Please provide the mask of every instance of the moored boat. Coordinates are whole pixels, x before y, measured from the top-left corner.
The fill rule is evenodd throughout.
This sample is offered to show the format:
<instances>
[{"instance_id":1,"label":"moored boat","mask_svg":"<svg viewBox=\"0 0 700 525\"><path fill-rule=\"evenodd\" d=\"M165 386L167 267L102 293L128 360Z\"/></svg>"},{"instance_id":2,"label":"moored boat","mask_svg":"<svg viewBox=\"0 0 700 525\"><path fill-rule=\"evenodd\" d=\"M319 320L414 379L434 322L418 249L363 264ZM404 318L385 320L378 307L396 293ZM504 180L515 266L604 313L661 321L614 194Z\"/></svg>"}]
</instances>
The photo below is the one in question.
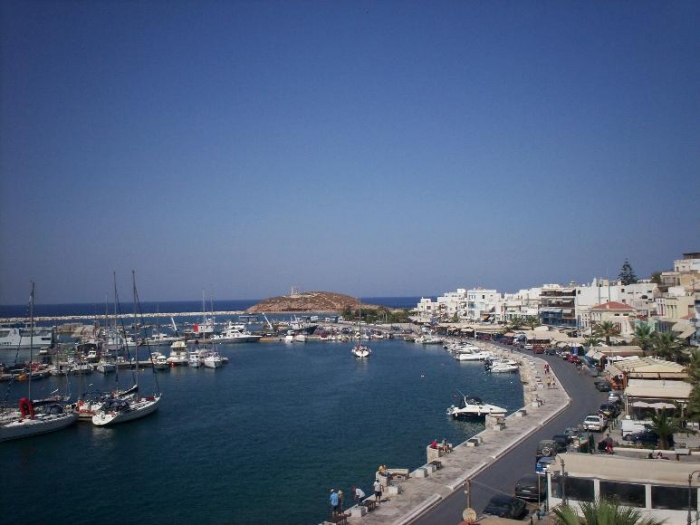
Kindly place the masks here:
<instances>
[{"instance_id":1,"label":"moored boat","mask_svg":"<svg viewBox=\"0 0 700 525\"><path fill-rule=\"evenodd\" d=\"M507 410L501 407L485 403L478 396L468 396L460 392L462 398L458 405L451 405L447 410L447 414L454 418L485 418L486 415L505 415Z\"/></svg>"}]
</instances>

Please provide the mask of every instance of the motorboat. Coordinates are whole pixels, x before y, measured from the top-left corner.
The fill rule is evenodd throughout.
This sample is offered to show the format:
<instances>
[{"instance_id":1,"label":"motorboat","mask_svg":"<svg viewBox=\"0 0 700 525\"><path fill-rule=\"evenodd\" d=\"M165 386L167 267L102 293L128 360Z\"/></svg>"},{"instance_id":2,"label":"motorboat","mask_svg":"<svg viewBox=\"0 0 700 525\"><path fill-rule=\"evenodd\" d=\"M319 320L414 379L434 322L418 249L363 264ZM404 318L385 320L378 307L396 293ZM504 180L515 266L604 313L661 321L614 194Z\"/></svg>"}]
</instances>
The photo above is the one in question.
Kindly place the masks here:
<instances>
[{"instance_id":1,"label":"motorboat","mask_svg":"<svg viewBox=\"0 0 700 525\"><path fill-rule=\"evenodd\" d=\"M203 362L202 351L195 349L197 350L190 351L188 357L188 365L193 368L197 368L202 366Z\"/></svg>"},{"instance_id":2,"label":"motorboat","mask_svg":"<svg viewBox=\"0 0 700 525\"><path fill-rule=\"evenodd\" d=\"M219 334L211 335L211 343L245 343L258 342L262 336L253 334L245 328L245 325L241 324L235 324L230 321L223 331Z\"/></svg>"},{"instance_id":3,"label":"motorboat","mask_svg":"<svg viewBox=\"0 0 700 525\"><path fill-rule=\"evenodd\" d=\"M358 344L351 349L351 353L356 357L361 358L367 358L371 355L372 351L369 347L364 345Z\"/></svg>"},{"instance_id":4,"label":"motorboat","mask_svg":"<svg viewBox=\"0 0 700 525\"><path fill-rule=\"evenodd\" d=\"M481 398L474 396L468 396L460 392L462 398L457 406L451 405L447 410L447 414L455 419L460 418L485 418L486 415L505 415L507 410L501 407L485 403Z\"/></svg>"},{"instance_id":5,"label":"motorboat","mask_svg":"<svg viewBox=\"0 0 700 525\"><path fill-rule=\"evenodd\" d=\"M96 370L101 373L104 374L116 372L116 364L113 362L107 361L103 359L98 362L95 367Z\"/></svg>"},{"instance_id":6,"label":"motorboat","mask_svg":"<svg viewBox=\"0 0 700 525\"><path fill-rule=\"evenodd\" d=\"M519 371L519 363L512 359L504 358L493 358L485 360L484 365L487 372L492 373L514 373Z\"/></svg>"},{"instance_id":7,"label":"motorboat","mask_svg":"<svg viewBox=\"0 0 700 525\"><path fill-rule=\"evenodd\" d=\"M492 353L488 351L482 350L478 350L463 351L459 352L454 355L454 358L459 361L483 361L493 357Z\"/></svg>"},{"instance_id":8,"label":"motorboat","mask_svg":"<svg viewBox=\"0 0 700 525\"><path fill-rule=\"evenodd\" d=\"M165 370L169 369L170 365L166 356L160 352L155 351L151 353L151 358L153 366L156 370Z\"/></svg>"},{"instance_id":9,"label":"motorboat","mask_svg":"<svg viewBox=\"0 0 700 525\"><path fill-rule=\"evenodd\" d=\"M157 410L162 396L158 394L153 396L132 400L117 398L111 398L106 400L92 418L92 423L97 426L110 426L141 418L151 414Z\"/></svg>"},{"instance_id":10,"label":"motorboat","mask_svg":"<svg viewBox=\"0 0 700 525\"><path fill-rule=\"evenodd\" d=\"M170 353L167 359L168 363L174 366L183 366L188 365L189 361L189 354L187 346L185 342L180 340L172 343Z\"/></svg>"},{"instance_id":11,"label":"motorboat","mask_svg":"<svg viewBox=\"0 0 700 525\"><path fill-rule=\"evenodd\" d=\"M50 347L54 341L53 330L49 328L35 327L27 327L21 324L4 324L0 326L0 348L21 349L29 348L31 344L35 348L43 348Z\"/></svg>"}]
</instances>

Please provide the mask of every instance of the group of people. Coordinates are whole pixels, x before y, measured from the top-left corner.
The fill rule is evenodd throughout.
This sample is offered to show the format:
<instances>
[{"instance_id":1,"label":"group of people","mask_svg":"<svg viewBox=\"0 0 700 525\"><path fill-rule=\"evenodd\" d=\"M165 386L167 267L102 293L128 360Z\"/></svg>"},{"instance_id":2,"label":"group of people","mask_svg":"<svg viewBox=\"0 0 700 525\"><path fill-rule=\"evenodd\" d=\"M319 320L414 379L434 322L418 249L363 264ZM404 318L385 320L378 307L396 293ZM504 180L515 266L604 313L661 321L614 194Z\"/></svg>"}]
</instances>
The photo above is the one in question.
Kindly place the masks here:
<instances>
[{"instance_id":1,"label":"group of people","mask_svg":"<svg viewBox=\"0 0 700 525\"><path fill-rule=\"evenodd\" d=\"M329 503L331 507L332 516L337 516L343 512L344 495L342 490L331 489ZM363 505L367 494L359 487L353 485L352 489L353 499L358 505ZM383 487L379 479L376 479L373 486L376 504L380 503L383 490Z\"/></svg>"},{"instance_id":2,"label":"group of people","mask_svg":"<svg viewBox=\"0 0 700 525\"><path fill-rule=\"evenodd\" d=\"M435 439L430 443L430 448L439 450L444 453L448 453L452 451L452 446L448 443L447 443L446 439L443 439L441 443L438 443L437 439Z\"/></svg>"}]
</instances>

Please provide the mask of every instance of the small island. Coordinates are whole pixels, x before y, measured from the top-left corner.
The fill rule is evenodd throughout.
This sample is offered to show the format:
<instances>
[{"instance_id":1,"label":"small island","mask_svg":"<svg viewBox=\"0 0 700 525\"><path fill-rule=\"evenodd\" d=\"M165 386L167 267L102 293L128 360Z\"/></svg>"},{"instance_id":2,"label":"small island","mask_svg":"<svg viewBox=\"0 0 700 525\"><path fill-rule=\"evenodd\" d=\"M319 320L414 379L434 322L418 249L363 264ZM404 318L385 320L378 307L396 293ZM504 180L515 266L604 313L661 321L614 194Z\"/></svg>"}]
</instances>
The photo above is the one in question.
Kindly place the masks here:
<instances>
[{"instance_id":1,"label":"small island","mask_svg":"<svg viewBox=\"0 0 700 525\"><path fill-rule=\"evenodd\" d=\"M266 299L247 309L246 313L250 314L263 313L308 312L341 312L349 310L357 310L361 308L376 309L380 307L363 304L357 299L351 296L337 293L329 292L315 291L309 292L297 293L285 296L279 296Z\"/></svg>"}]
</instances>

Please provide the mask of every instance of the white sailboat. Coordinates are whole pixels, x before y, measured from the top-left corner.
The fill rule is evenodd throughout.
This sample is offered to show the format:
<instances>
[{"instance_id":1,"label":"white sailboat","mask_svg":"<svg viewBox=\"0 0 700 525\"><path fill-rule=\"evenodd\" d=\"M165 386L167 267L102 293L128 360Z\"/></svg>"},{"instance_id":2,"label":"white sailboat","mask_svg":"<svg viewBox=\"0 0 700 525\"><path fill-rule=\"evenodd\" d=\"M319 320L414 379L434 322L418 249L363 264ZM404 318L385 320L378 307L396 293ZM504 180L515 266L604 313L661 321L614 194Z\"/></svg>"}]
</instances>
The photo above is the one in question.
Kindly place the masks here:
<instances>
[{"instance_id":1,"label":"white sailboat","mask_svg":"<svg viewBox=\"0 0 700 525\"><path fill-rule=\"evenodd\" d=\"M54 402L43 404L40 412L35 411L35 403L31 401L31 381L32 375L31 372L28 376L28 396L20 399L18 405L18 410L0 416L0 441L4 441L25 438L56 431L64 429L78 420L78 414L73 412L66 412L60 404ZM34 302L34 285L32 281L30 299L30 320L32 329L30 333L30 368L33 356L33 344L34 322L33 310Z\"/></svg>"},{"instance_id":2,"label":"white sailboat","mask_svg":"<svg viewBox=\"0 0 700 525\"><path fill-rule=\"evenodd\" d=\"M154 395L142 398L125 399L123 398L111 398L106 400L92 418L92 423L97 426L109 426L130 421L144 417L153 413L158 409L162 396L158 391ZM140 308L136 287L134 271L132 272L135 313L138 304ZM157 386L157 375L154 367L152 367L154 375L155 386Z\"/></svg>"}]
</instances>

